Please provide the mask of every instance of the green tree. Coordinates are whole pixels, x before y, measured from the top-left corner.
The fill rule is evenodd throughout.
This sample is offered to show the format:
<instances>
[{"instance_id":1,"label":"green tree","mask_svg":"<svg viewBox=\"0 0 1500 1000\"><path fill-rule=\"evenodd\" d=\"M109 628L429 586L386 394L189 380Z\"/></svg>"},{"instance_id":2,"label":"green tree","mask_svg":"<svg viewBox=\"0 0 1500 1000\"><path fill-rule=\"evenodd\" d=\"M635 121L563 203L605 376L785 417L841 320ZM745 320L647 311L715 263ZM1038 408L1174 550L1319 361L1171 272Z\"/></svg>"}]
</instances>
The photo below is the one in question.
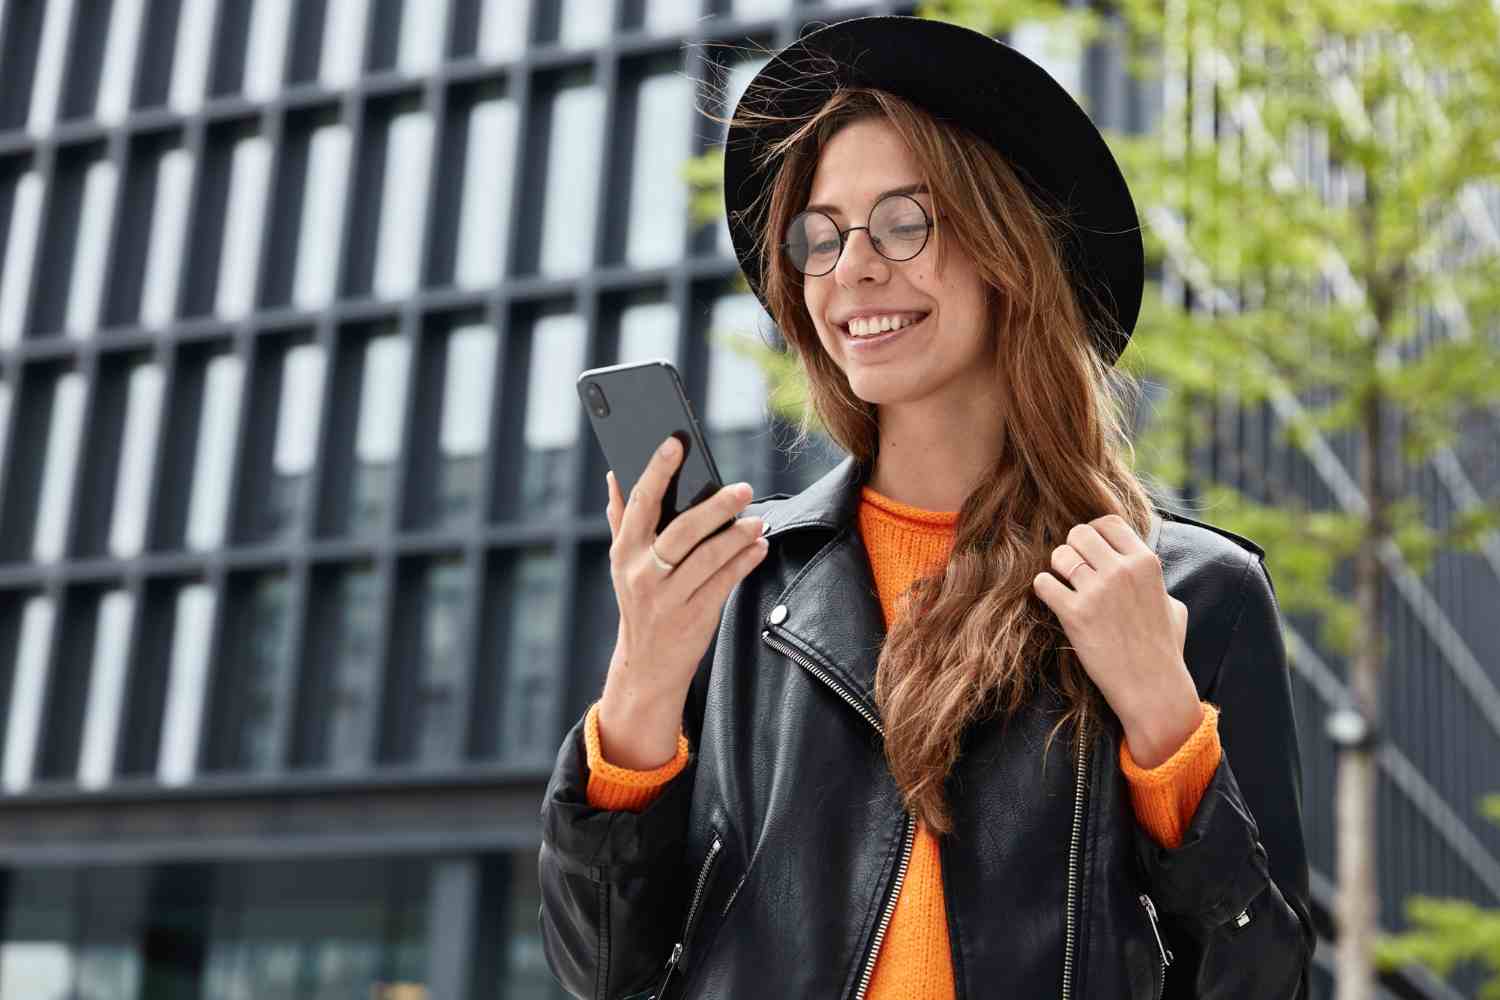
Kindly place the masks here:
<instances>
[{"instance_id":1,"label":"green tree","mask_svg":"<svg viewBox=\"0 0 1500 1000\"><path fill-rule=\"evenodd\" d=\"M1118 0L1107 12L1034 0L940 0L919 11L995 35L1041 25L1061 51L1109 42L1137 78L1163 85L1163 111L1145 135L1105 130L1140 208L1149 263L1169 265L1189 297L1165 298L1161 284L1149 282L1135 335L1119 366L1162 390L1136 449L1140 473L1198 500L1215 522L1258 539L1267 551L1284 611L1314 614L1322 646L1349 657L1347 705L1367 720L1378 720L1385 659L1380 574L1426 571L1437 550L1474 548L1500 528L1500 503L1475 496L1453 451L1474 439L1462 430L1475 415L1500 407L1500 242L1479 199L1479 185L1500 179L1499 9L1488 0ZM1375 751L1357 746L1340 754L1337 781L1337 975L1339 1000L1371 998L1378 939L1375 849ZM1271 407L1281 440L1322 470L1336 498L1333 509L1312 509L1283 483L1240 468L1257 489L1243 493L1193 462L1221 408ZM1409 913L1425 930L1381 949L1383 964L1421 959L1438 967L1452 955L1497 952L1499 916L1457 901L1413 900ZM750 345L770 377L773 410L796 422L805 400L794 359ZM1460 504L1449 523L1434 529L1404 474L1430 461ZM722 215L721 154L712 151L688 167L700 220ZM1322 151L1331 165L1331 192L1321 192L1297 166L1305 150ZM1336 435L1353 442L1356 466L1346 470L1328 443ZM1336 591L1332 574L1347 563L1353 566L1353 598Z\"/></svg>"},{"instance_id":2,"label":"green tree","mask_svg":"<svg viewBox=\"0 0 1500 1000\"><path fill-rule=\"evenodd\" d=\"M1436 898L1418 894L1407 899L1404 908L1413 929L1400 934L1385 936L1376 943L1376 956L1381 967L1392 967L1411 962L1420 963L1445 976L1456 964L1466 961L1477 962L1493 974L1481 987L1480 1000L1500 1000L1500 910L1482 908L1467 900ZM1491 821L1500 823L1500 793L1484 796L1481 807Z\"/></svg>"}]
</instances>

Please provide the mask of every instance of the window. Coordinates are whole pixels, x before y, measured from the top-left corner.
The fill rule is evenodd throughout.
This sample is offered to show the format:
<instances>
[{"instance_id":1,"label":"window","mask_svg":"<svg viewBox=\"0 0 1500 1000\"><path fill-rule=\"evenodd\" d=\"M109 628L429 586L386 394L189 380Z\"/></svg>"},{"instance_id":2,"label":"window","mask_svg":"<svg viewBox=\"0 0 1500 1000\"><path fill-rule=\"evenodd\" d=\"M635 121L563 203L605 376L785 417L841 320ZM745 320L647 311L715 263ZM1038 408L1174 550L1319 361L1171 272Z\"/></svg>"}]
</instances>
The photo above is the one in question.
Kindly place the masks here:
<instances>
[{"instance_id":1,"label":"window","mask_svg":"<svg viewBox=\"0 0 1500 1000\"><path fill-rule=\"evenodd\" d=\"M13 395L10 383L0 381L0 455L4 455L6 448L11 437L11 423ZM0 496L3 496L5 477L4 467L0 464Z\"/></svg>"},{"instance_id":2,"label":"window","mask_svg":"<svg viewBox=\"0 0 1500 1000\"><path fill-rule=\"evenodd\" d=\"M119 465L109 535L109 551L115 558L124 559L139 554L144 547L148 499L155 462L154 456L161 408L163 377L160 367L152 362L134 365L129 374L125 422L122 434Z\"/></svg>"},{"instance_id":3,"label":"window","mask_svg":"<svg viewBox=\"0 0 1500 1000\"><path fill-rule=\"evenodd\" d=\"M467 723L461 706L467 703L469 653L465 635L468 622L469 576L462 555L408 559L399 570L397 599L406 611L394 624L387 734L382 760L448 767L460 760Z\"/></svg>"},{"instance_id":4,"label":"window","mask_svg":"<svg viewBox=\"0 0 1500 1000\"><path fill-rule=\"evenodd\" d=\"M376 668L383 619L378 574L370 563L317 571L311 598L313 605L311 644L306 659L309 709L304 712L307 731L298 762L338 770L367 768L374 745L378 674Z\"/></svg>"},{"instance_id":5,"label":"window","mask_svg":"<svg viewBox=\"0 0 1500 1000\"><path fill-rule=\"evenodd\" d=\"M646 0L645 5L643 23L644 30L653 34L674 32L690 28L702 16L700 0Z\"/></svg>"},{"instance_id":6,"label":"window","mask_svg":"<svg viewBox=\"0 0 1500 1000\"><path fill-rule=\"evenodd\" d=\"M280 391L276 401L277 410L268 489L253 526L252 538L264 540L286 537L297 530L308 496L308 478L316 453L323 394L324 356L322 348L315 344L301 344L288 349L283 358Z\"/></svg>"},{"instance_id":7,"label":"window","mask_svg":"<svg viewBox=\"0 0 1500 1000\"><path fill-rule=\"evenodd\" d=\"M267 202L271 148L263 136L253 135L238 140L233 150L229 196L224 219L223 243L216 286L215 312L222 319L236 319L244 316L253 308L257 282L264 210Z\"/></svg>"},{"instance_id":8,"label":"window","mask_svg":"<svg viewBox=\"0 0 1500 1000\"><path fill-rule=\"evenodd\" d=\"M75 972L76 957L72 947L76 921L71 902L76 892L76 872L64 869L44 868L29 870L22 868L12 874L8 888L3 925L4 939L0 943L0 994L7 996L44 997L63 997L69 995Z\"/></svg>"},{"instance_id":9,"label":"window","mask_svg":"<svg viewBox=\"0 0 1500 1000\"><path fill-rule=\"evenodd\" d=\"M292 0L253 0L247 43L242 88L246 97L252 100L267 100L274 96L281 86L292 11Z\"/></svg>"},{"instance_id":10,"label":"window","mask_svg":"<svg viewBox=\"0 0 1500 1000\"><path fill-rule=\"evenodd\" d=\"M135 72L143 18L145 0L113 0L110 11L110 19L106 34L104 59L99 80L99 86L95 107L95 115L102 123L115 124L122 120L130 108L132 83Z\"/></svg>"},{"instance_id":11,"label":"window","mask_svg":"<svg viewBox=\"0 0 1500 1000\"><path fill-rule=\"evenodd\" d=\"M177 785L191 780L197 769L200 728L205 705L209 658L216 603L214 590L206 584L190 584L177 590L173 615L168 682L157 759L157 779L164 784Z\"/></svg>"},{"instance_id":12,"label":"window","mask_svg":"<svg viewBox=\"0 0 1500 1000\"><path fill-rule=\"evenodd\" d=\"M300 309L315 309L327 305L335 296L341 256L344 207L349 173L351 134L346 124L332 124L316 129L310 140L297 246L293 296L294 304Z\"/></svg>"},{"instance_id":13,"label":"window","mask_svg":"<svg viewBox=\"0 0 1500 1000\"><path fill-rule=\"evenodd\" d=\"M292 610L292 583L287 573L276 571L239 579L232 584L227 608L233 619L223 645L224 656L216 692L213 760L217 768L253 772L277 771L281 766L283 740L289 728L292 679L290 632Z\"/></svg>"},{"instance_id":14,"label":"window","mask_svg":"<svg viewBox=\"0 0 1500 1000\"><path fill-rule=\"evenodd\" d=\"M140 307L140 323L147 327L160 327L169 323L175 318L179 276L182 264L192 169L192 157L184 148L167 151L159 160L143 292Z\"/></svg>"},{"instance_id":15,"label":"window","mask_svg":"<svg viewBox=\"0 0 1500 1000\"><path fill-rule=\"evenodd\" d=\"M234 354L219 354L207 363L204 375L193 465L193 474L185 535L188 548L203 550L217 548L223 541L234 455L235 434L241 405L243 365Z\"/></svg>"},{"instance_id":16,"label":"window","mask_svg":"<svg viewBox=\"0 0 1500 1000\"><path fill-rule=\"evenodd\" d=\"M417 75L429 72L442 61L445 35L448 23L449 0L403 0L397 57L397 68L404 74Z\"/></svg>"},{"instance_id":17,"label":"window","mask_svg":"<svg viewBox=\"0 0 1500 1000\"><path fill-rule=\"evenodd\" d=\"M770 328L770 320L754 296L746 293L723 296L714 303L709 332L710 345L705 425L708 443L724 482L748 481L755 485L763 481L762 462L767 427L765 414L766 384L762 370L752 356L743 352L763 347L760 331Z\"/></svg>"},{"instance_id":18,"label":"window","mask_svg":"<svg viewBox=\"0 0 1500 1000\"><path fill-rule=\"evenodd\" d=\"M54 562L63 556L66 544L67 521L78 464L84 388L83 376L76 372L66 372L55 379L50 420L47 425L47 442L39 493L32 551L33 560L43 563Z\"/></svg>"},{"instance_id":19,"label":"window","mask_svg":"<svg viewBox=\"0 0 1500 1000\"><path fill-rule=\"evenodd\" d=\"M583 366L586 331L582 317L570 313L541 317L533 327L524 426L524 449L521 494L522 507L528 516L555 516L559 511L571 510L571 451L576 442L582 408L573 386Z\"/></svg>"},{"instance_id":20,"label":"window","mask_svg":"<svg viewBox=\"0 0 1500 1000\"><path fill-rule=\"evenodd\" d=\"M74 0L55 0L45 5L45 14L35 68L27 127L29 132L38 135L49 132L57 119L67 53L69 27L73 19Z\"/></svg>"},{"instance_id":21,"label":"window","mask_svg":"<svg viewBox=\"0 0 1500 1000\"><path fill-rule=\"evenodd\" d=\"M791 0L732 0L732 12L735 17L747 18L772 16L784 12L789 8Z\"/></svg>"},{"instance_id":22,"label":"window","mask_svg":"<svg viewBox=\"0 0 1500 1000\"><path fill-rule=\"evenodd\" d=\"M478 54L480 58L493 61L512 59L525 48L528 40L530 11L532 0L481 0L480 22L478 34Z\"/></svg>"},{"instance_id":23,"label":"window","mask_svg":"<svg viewBox=\"0 0 1500 1000\"><path fill-rule=\"evenodd\" d=\"M511 229L511 181L516 153L515 144L517 117L514 101L507 99L488 99L474 104L469 115L454 281L462 288L484 288L494 286L505 272L507 239Z\"/></svg>"},{"instance_id":24,"label":"window","mask_svg":"<svg viewBox=\"0 0 1500 1000\"><path fill-rule=\"evenodd\" d=\"M639 87L630 184L626 258L634 267L652 267L675 261L683 254L689 191L681 172L690 153L693 85L690 79L675 73L659 73L644 78Z\"/></svg>"},{"instance_id":25,"label":"window","mask_svg":"<svg viewBox=\"0 0 1500 1000\"><path fill-rule=\"evenodd\" d=\"M322 37L321 57L318 78L323 86L331 88L343 87L357 79L362 73L368 16L369 0L328 0L325 10Z\"/></svg>"},{"instance_id":26,"label":"window","mask_svg":"<svg viewBox=\"0 0 1500 1000\"><path fill-rule=\"evenodd\" d=\"M78 764L78 780L83 786L93 788L108 784L114 772L115 747L119 732L121 706L124 700L128 649L134 600L128 592L116 588L100 598L91 661L91 671Z\"/></svg>"},{"instance_id":27,"label":"window","mask_svg":"<svg viewBox=\"0 0 1500 1000\"><path fill-rule=\"evenodd\" d=\"M426 859L341 858L294 862L279 861L217 866L205 881L214 888L202 916L190 924L204 928L207 940L204 968L192 994L229 1000L260 1000L264 998L390 998L425 995L427 955L427 899L431 865ZM392 983L410 984L401 994L385 990Z\"/></svg>"},{"instance_id":28,"label":"window","mask_svg":"<svg viewBox=\"0 0 1500 1000\"><path fill-rule=\"evenodd\" d=\"M41 728L41 715L45 697L55 611L54 602L45 596L38 595L28 598L24 603L18 639L13 654L15 665L5 737L3 765L0 770L5 790L13 794L25 791L32 781Z\"/></svg>"},{"instance_id":29,"label":"window","mask_svg":"<svg viewBox=\"0 0 1500 1000\"><path fill-rule=\"evenodd\" d=\"M69 335L77 337L91 336L98 327L102 287L104 282L110 224L115 200L116 170L114 163L99 158L89 165L85 175L81 209L75 241L69 288L65 326Z\"/></svg>"},{"instance_id":30,"label":"window","mask_svg":"<svg viewBox=\"0 0 1500 1000\"><path fill-rule=\"evenodd\" d=\"M558 43L568 47L585 47L599 44L607 38L614 20L613 12L614 0L562 0L558 13Z\"/></svg>"},{"instance_id":31,"label":"window","mask_svg":"<svg viewBox=\"0 0 1500 1000\"><path fill-rule=\"evenodd\" d=\"M558 646L561 604L560 561L551 549L530 549L515 555L509 614L509 642L504 663L506 683L502 702L500 740L502 756L513 761L543 761L555 752L554 718L560 693L559 682L563 672Z\"/></svg>"},{"instance_id":32,"label":"window","mask_svg":"<svg viewBox=\"0 0 1500 1000\"><path fill-rule=\"evenodd\" d=\"M212 51L212 33L218 0L196 0L181 5L178 9L177 31L168 103L172 110L182 114L192 113L202 105L205 94Z\"/></svg>"},{"instance_id":33,"label":"window","mask_svg":"<svg viewBox=\"0 0 1500 1000\"><path fill-rule=\"evenodd\" d=\"M24 336L33 270L40 228L43 182L40 174L33 170L23 173L13 187L9 229L4 246L0 269L0 346L13 346Z\"/></svg>"},{"instance_id":34,"label":"window","mask_svg":"<svg viewBox=\"0 0 1500 1000\"><path fill-rule=\"evenodd\" d=\"M437 471L436 520L446 526L465 524L472 518L479 502L481 475L491 416L497 353L497 339L494 329L484 325L468 325L453 330L447 341L439 435L440 464Z\"/></svg>"},{"instance_id":35,"label":"window","mask_svg":"<svg viewBox=\"0 0 1500 1000\"><path fill-rule=\"evenodd\" d=\"M463 561L457 557L436 560L426 569L422 611L421 677L415 701L417 740L414 757L421 762L453 762L461 752L464 725L460 713L460 687L464 682L466 656L463 632L468 594Z\"/></svg>"},{"instance_id":36,"label":"window","mask_svg":"<svg viewBox=\"0 0 1500 1000\"><path fill-rule=\"evenodd\" d=\"M678 311L669 302L634 304L623 310L617 363L627 363L662 357L676 362L676 350Z\"/></svg>"},{"instance_id":37,"label":"window","mask_svg":"<svg viewBox=\"0 0 1500 1000\"><path fill-rule=\"evenodd\" d=\"M377 297L391 298L411 294L421 280L421 258L431 162L432 118L424 112L416 111L399 115L390 123L380 208L380 219L374 278L374 292Z\"/></svg>"},{"instance_id":38,"label":"window","mask_svg":"<svg viewBox=\"0 0 1500 1000\"><path fill-rule=\"evenodd\" d=\"M568 276L582 272L592 266L603 144L603 92L593 85L565 87L554 96L551 109L541 239L540 269L546 275Z\"/></svg>"},{"instance_id":39,"label":"window","mask_svg":"<svg viewBox=\"0 0 1500 1000\"><path fill-rule=\"evenodd\" d=\"M405 407L409 349L406 340L397 333L373 337L365 345L354 450L351 491L344 528L351 533L370 534L380 530L393 500L392 486L396 461L399 454Z\"/></svg>"}]
</instances>

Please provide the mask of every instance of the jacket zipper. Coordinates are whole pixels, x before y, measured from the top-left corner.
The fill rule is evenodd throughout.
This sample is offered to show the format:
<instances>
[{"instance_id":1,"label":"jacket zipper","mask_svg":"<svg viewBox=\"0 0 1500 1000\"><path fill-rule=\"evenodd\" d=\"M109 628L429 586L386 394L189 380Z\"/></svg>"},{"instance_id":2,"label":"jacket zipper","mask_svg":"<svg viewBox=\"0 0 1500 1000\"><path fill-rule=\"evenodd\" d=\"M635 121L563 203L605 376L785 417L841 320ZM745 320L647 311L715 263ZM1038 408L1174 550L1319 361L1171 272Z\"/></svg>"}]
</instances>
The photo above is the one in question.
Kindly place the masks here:
<instances>
[{"instance_id":1,"label":"jacket zipper","mask_svg":"<svg viewBox=\"0 0 1500 1000\"><path fill-rule=\"evenodd\" d=\"M1159 932L1157 920L1157 912L1151 899L1146 893L1139 893L1138 898L1146 911L1161 954L1161 974L1162 992L1158 992L1158 998L1163 994L1165 985L1166 968L1173 960L1172 952L1165 945Z\"/></svg>"},{"instance_id":2,"label":"jacket zipper","mask_svg":"<svg viewBox=\"0 0 1500 1000\"><path fill-rule=\"evenodd\" d=\"M1070 1000L1074 939L1074 915L1078 878L1078 855L1081 842L1081 825L1087 769L1087 749L1084 742L1086 710L1080 716L1075 803L1069 853L1065 957L1061 1000ZM901 861L892 891L888 899L854 1000L864 1000L879 949L893 912L909 863L913 842L915 819L908 814ZM805 668L846 701L884 737L884 728L880 721L825 671L796 649L774 638L769 629L763 629L761 634L764 641Z\"/></svg>"},{"instance_id":3,"label":"jacket zipper","mask_svg":"<svg viewBox=\"0 0 1500 1000\"><path fill-rule=\"evenodd\" d=\"M670 954L668 964L662 979L655 993L656 998L664 998L666 988L682 956L685 943L691 934L694 923L694 918L700 904L709 873L721 849L721 840L716 833L710 847L708 854L701 867L680 940L676 942Z\"/></svg>"},{"instance_id":4,"label":"jacket zipper","mask_svg":"<svg viewBox=\"0 0 1500 1000\"><path fill-rule=\"evenodd\" d=\"M897 902L908 868L914 841L915 818L908 812L903 837L902 855L893 885L884 907L872 945L866 959L854 1000L864 1000L872 977L874 965ZM774 639L769 629L763 629L761 634L764 641L805 668L844 700L874 727L883 739L885 734L884 725L828 673L797 650L784 642Z\"/></svg>"},{"instance_id":5,"label":"jacket zipper","mask_svg":"<svg viewBox=\"0 0 1500 1000\"><path fill-rule=\"evenodd\" d=\"M1078 856L1081 843L1081 823L1086 783L1087 761L1087 750L1084 740L1086 716L1086 709L1080 713L1078 743L1075 802L1069 851L1065 943L1065 957L1061 996L1061 1000L1069 1000L1071 993L1075 936L1074 912L1076 907L1078 874Z\"/></svg>"},{"instance_id":6,"label":"jacket zipper","mask_svg":"<svg viewBox=\"0 0 1500 1000\"><path fill-rule=\"evenodd\" d=\"M895 881L880 921L872 947L855 996L855 1000L864 1000L872 976L876 958L889 924L907 872L914 839L915 818L908 813L906 827L903 837L903 846L902 857Z\"/></svg>"}]
</instances>

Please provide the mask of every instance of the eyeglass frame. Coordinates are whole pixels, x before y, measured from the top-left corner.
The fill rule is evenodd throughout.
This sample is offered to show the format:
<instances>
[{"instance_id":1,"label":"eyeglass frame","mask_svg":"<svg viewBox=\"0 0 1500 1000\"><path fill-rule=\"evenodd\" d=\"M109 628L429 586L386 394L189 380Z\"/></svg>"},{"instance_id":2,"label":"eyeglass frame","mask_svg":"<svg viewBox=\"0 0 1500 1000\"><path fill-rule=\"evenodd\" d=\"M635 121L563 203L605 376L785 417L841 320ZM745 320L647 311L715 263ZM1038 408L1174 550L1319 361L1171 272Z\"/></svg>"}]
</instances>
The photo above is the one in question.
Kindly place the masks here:
<instances>
[{"instance_id":1,"label":"eyeglass frame","mask_svg":"<svg viewBox=\"0 0 1500 1000\"><path fill-rule=\"evenodd\" d=\"M870 239L872 246L882 258L895 263L909 261L920 255L930 240L930 235L936 224L934 214L930 216L925 207L910 194L887 194L875 203L868 214L866 225L841 229L833 218L826 213L815 209L799 211L788 223L788 231L798 218L810 214L818 214L828 220L838 234L840 245L833 264L828 270L814 274L800 269L793 264L794 270L806 277L826 276L837 267L847 245L847 235L857 230L865 230L869 236L869 223L877 209L888 200L895 198L903 198L912 202L923 214L926 225L922 245L910 257L897 259L889 257L882 251L874 237ZM785 252L791 241L782 240L777 248Z\"/></svg>"}]
</instances>

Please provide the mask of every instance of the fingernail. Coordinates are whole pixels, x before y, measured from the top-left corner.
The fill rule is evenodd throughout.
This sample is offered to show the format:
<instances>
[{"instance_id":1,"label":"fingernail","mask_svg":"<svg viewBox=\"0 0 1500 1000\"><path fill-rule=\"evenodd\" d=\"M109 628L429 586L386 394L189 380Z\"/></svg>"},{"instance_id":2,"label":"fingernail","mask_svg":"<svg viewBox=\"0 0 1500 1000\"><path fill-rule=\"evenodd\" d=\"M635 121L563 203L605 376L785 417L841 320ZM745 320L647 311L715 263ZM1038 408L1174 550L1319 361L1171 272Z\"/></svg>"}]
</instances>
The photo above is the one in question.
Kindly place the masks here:
<instances>
[{"instance_id":1,"label":"fingernail","mask_svg":"<svg viewBox=\"0 0 1500 1000\"><path fill-rule=\"evenodd\" d=\"M769 522L763 520L761 533L763 537L770 529Z\"/></svg>"},{"instance_id":2,"label":"fingernail","mask_svg":"<svg viewBox=\"0 0 1500 1000\"><path fill-rule=\"evenodd\" d=\"M678 441L674 438L670 438L663 443L659 450L659 454L664 457L669 457L674 454Z\"/></svg>"}]
</instances>

